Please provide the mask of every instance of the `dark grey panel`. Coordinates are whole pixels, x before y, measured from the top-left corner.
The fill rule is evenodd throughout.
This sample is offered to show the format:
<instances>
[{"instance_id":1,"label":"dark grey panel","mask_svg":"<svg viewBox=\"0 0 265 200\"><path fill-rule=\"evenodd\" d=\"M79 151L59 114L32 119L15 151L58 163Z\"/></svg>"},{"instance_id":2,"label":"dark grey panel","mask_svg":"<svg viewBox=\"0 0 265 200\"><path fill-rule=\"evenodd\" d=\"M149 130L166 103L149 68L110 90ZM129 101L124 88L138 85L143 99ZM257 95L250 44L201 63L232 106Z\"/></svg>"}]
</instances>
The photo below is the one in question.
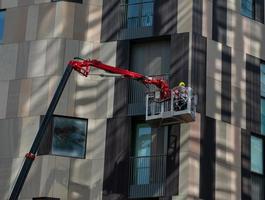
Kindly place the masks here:
<instances>
[{"instance_id":1,"label":"dark grey panel","mask_svg":"<svg viewBox=\"0 0 265 200\"><path fill-rule=\"evenodd\" d=\"M221 96L221 117L222 121L224 121L228 123L231 123L231 48L226 46L223 46L222 53L222 69Z\"/></svg>"},{"instance_id":2,"label":"dark grey panel","mask_svg":"<svg viewBox=\"0 0 265 200\"><path fill-rule=\"evenodd\" d=\"M127 116L128 110L128 92L129 88L127 79L117 78L115 80L114 97L114 101L113 116ZM116 65L122 68L128 69L129 68L130 52L130 42L128 41L119 41L117 42L116 61Z\"/></svg>"},{"instance_id":3,"label":"dark grey panel","mask_svg":"<svg viewBox=\"0 0 265 200\"><path fill-rule=\"evenodd\" d=\"M102 22L101 35L101 41L104 42L108 41L117 40L118 30L119 32L120 27L119 20L119 16L120 0L103 0Z\"/></svg>"},{"instance_id":4,"label":"dark grey panel","mask_svg":"<svg viewBox=\"0 0 265 200\"><path fill-rule=\"evenodd\" d=\"M241 132L241 198L245 200L250 200L251 198L251 175L250 166L251 168L250 161L250 135L247 131L242 129Z\"/></svg>"},{"instance_id":5,"label":"dark grey panel","mask_svg":"<svg viewBox=\"0 0 265 200\"><path fill-rule=\"evenodd\" d=\"M201 116L201 149L200 156L201 154L200 163L200 189L199 196L201 199L208 200L214 200L215 198L215 174L216 152L216 120L208 117Z\"/></svg>"},{"instance_id":6,"label":"dark grey panel","mask_svg":"<svg viewBox=\"0 0 265 200\"><path fill-rule=\"evenodd\" d=\"M188 82L189 64L189 33L183 33L179 34L175 34L171 35L171 57L170 74L169 81L170 79L170 84L171 88L175 86L181 81Z\"/></svg>"},{"instance_id":7,"label":"dark grey panel","mask_svg":"<svg viewBox=\"0 0 265 200\"><path fill-rule=\"evenodd\" d=\"M6 117L17 117L19 104L20 87L21 81L19 80L13 80L9 82L8 94L7 107L6 113Z\"/></svg>"},{"instance_id":8,"label":"dark grey panel","mask_svg":"<svg viewBox=\"0 0 265 200\"><path fill-rule=\"evenodd\" d=\"M212 36L213 40L220 42L225 44L227 40L227 34L226 36L227 28L227 1L221 0L214 0L213 3L213 10L212 29Z\"/></svg>"},{"instance_id":9,"label":"dark grey panel","mask_svg":"<svg viewBox=\"0 0 265 200\"><path fill-rule=\"evenodd\" d=\"M202 22L203 8L203 0L197 0L193 1L193 8L192 19L193 17L192 24L192 32L200 34L202 34L202 24L203 20ZM206 3L208 3L207 1Z\"/></svg>"},{"instance_id":10,"label":"dark grey panel","mask_svg":"<svg viewBox=\"0 0 265 200\"><path fill-rule=\"evenodd\" d=\"M264 23L264 0L255 0L255 20L260 21L258 22Z\"/></svg>"},{"instance_id":11,"label":"dark grey panel","mask_svg":"<svg viewBox=\"0 0 265 200\"><path fill-rule=\"evenodd\" d=\"M37 155L48 155L52 152L50 152L52 148L52 122L50 122L41 141L40 146L38 150ZM41 127L41 124L44 118L43 114L41 117L40 115L40 124L39 124Z\"/></svg>"},{"instance_id":12,"label":"dark grey panel","mask_svg":"<svg viewBox=\"0 0 265 200\"><path fill-rule=\"evenodd\" d=\"M246 80L246 118L247 122L246 124L247 130L257 133L260 133L260 59L257 58L249 55L247 55L246 62L246 75L247 73Z\"/></svg>"},{"instance_id":13,"label":"dark grey panel","mask_svg":"<svg viewBox=\"0 0 265 200\"><path fill-rule=\"evenodd\" d=\"M170 127L169 128L168 143L167 162L166 179L165 188L166 192L166 196L171 196L176 195L178 194L179 178L179 159L180 139L180 125L174 125Z\"/></svg>"},{"instance_id":14,"label":"dark grey panel","mask_svg":"<svg viewBox=\"0 0 265 200\"><path fill-rule=\"evenodd\" d=\"M162 0L156 0L154 6L154 34L157 35L162 35L176 33L177 31L177 0L166 0L168 1Z\"/></svg>"},{"instance_id":15,"label":"dark grey panel","mask_svg":"<svg viewBox=\"0 0 265 200\"><path fill-rule=\"evenodd\" d=\"M190 83L191 81L191 87L193 88L194 94L198 95L198 100L197 111L201 113L201 114L205 113L206 105L205 107L206 97L206 66L207 46L207 39L198 34L193 34L192 37L192 55L191 74L191 78Z\"/></svg>"},{"instance_id":16,"label":"dark grey panel","mask_svg":"<svg viewBox=\"0 0 265 200\"><path fill-rule=\"evenodd\" d=\"M103 200L122 200L128 199L128 194L129 172L129 162L131 126L131 118L121 117L123 118L116 118L108 119L107 123L107 127L105 147L105 156L104 169L103 192Z\"/></svg>"}]
</instances>

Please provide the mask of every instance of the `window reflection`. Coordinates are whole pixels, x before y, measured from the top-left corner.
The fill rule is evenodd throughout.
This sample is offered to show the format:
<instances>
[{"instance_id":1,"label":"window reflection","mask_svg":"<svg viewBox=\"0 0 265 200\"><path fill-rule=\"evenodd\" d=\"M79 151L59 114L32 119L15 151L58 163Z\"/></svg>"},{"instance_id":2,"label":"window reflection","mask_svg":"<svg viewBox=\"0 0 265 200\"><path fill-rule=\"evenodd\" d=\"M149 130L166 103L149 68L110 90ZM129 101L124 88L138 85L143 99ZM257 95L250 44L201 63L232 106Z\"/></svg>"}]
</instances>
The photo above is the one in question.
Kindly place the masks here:
<instances>
[{"instance_id":1,"label":"window reflection","mask_svg":"<svg viewBox=\"0 0 265 200\"><path fill-rule=\"evenodd\" d=\"M127 28L146 27L152 26L153 24L153 10L154 2L151 0L128 0L127 5Z\"/></svg>"},{"instance_id":2,"label":"window reflection","mask_svg":"<svg viewBox=\"0 0 265 200\"><path fill-rule=\"evenodd\" d=\"M241 14L248 17L253 19L254 17L254 0L241 0Z\"/></svg>"},{"instance_id":3,"label":"window reflection","mask_svg":"<svg viewBox=\"0 0 265 200\"><path fill-rule=\"evenodd\" d=\"M254 172L261 174L263 174L263 143L262 139L258 138L254 136L251 136L251 171Z\"/></svg>"},{"instance_id":4,"label":"window reflection","mask_svg":"<svg viewBox=\"0 0 265 200\"><path fill-rule=\"evenodd\" d=\"M3 10L1 11L0 12L0 42L2 42L4 34L4 25L5 15L5 11Z\"/></svg>"}]
</instances>

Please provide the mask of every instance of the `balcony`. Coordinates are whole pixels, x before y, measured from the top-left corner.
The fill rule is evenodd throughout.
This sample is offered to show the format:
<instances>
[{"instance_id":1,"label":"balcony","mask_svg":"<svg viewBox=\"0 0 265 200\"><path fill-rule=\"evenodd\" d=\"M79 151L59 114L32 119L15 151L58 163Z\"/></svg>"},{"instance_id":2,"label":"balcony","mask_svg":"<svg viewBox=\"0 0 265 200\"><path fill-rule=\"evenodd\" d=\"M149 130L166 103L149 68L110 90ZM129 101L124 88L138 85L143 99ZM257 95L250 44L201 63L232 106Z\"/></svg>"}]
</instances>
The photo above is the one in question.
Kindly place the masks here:
<instances>
[{"instance_id":1,"label":"balcony","mask_svg":"<svg viewBox=\"0 0 265 200\"><path fill-rule=\"evenodd\" d=\"M154 1L150 0L146 0L143 2L139 3L135 0L129 0L128 3L122 3L120 6L120 23L121 29L119 35L119 39L129 39L136 38L149 37L153 35L153 25Z\"/></svg>"},{"instance_id":2,"label":"balcony","mask_svg":"<svg viewBox=\"0 0 265 200\"><path fill-rule=\"evenodd\" d=\"M156 156L131 157L130 159L130 163L129 186L129 197L132 198L136 198L157 197L164 196L165 194L165 190L166 168L166 156L164 155L158 155Z\"/></svg>"}]
</instances>

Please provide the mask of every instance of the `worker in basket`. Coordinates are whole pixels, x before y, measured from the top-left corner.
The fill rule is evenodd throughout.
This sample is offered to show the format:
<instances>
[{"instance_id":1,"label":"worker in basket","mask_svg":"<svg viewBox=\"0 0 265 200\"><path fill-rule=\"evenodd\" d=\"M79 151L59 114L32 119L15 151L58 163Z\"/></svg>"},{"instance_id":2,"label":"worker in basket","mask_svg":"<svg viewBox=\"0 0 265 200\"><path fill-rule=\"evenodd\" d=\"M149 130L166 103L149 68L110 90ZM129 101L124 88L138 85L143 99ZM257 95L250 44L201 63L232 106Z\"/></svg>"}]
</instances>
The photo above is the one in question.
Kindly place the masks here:
<instances>
[{"instance_id":1,"label":"worker in basket","mask_svg":"<svg viewBox=\"0 0 265 200\"><path fill-rule=\"evenodd\" d=\"M187 108L188 96L188 86L187 88L185 82L181 81L177 87L173 88L174 96L174 110L178 111L183 110L185 110Z\"/></svg>"}]
</instances>

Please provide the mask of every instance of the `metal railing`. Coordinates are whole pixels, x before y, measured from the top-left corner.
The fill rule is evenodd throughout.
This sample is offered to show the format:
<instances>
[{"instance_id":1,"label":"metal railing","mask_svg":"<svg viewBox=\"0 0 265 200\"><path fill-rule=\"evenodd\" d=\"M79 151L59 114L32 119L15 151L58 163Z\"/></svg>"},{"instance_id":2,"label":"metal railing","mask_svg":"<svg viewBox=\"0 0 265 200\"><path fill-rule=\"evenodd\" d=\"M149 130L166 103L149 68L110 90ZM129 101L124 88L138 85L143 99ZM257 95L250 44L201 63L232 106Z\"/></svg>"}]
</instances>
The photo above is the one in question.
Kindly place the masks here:
<instances>
[{"instance_id":1,"label":"metal railing","mask_svg":"<svg viewBox=\"0 0 265 200\"><path fill-rule=\"evenodd\" d=\"M132 157L130 159L130 163L129 186L129 197L131 198L135 198L154 197L163 196L165 193L166 166L166 156L164 155L158 155L154 156Z\"/></svg>"},{"instance_id":2,"label":"metal railing","mask_svg":"<svg viewBox=\"0 0 265 200\"><path fill-rule=\"evenodd\" d=\"M146 94L147 91L150 91L159 90L153 85L149 85L148 88L149 86L148 90L141 83L137 82L134 80L129 80L129 86L130 90L129 91L129 95L128 102L130 106L129 107L129 115L145 115ZM160 74L162 75L158 75L150 76L150 77L162 79L168 81L169 77L169 75L167 74Z\"/></svg>"},{"instance_id":3,"label":"metal railing","mask_svg":"<svg viewBox=\"0 0 265 200\"><path fill-rule=\"evenodd\" d=\"M120 6L120 16L121 28L124 29L132 29L142 27L151 27L153 24L154 1L150 0L150 1L141 2L137 3L122 3Z\"/></svg>"}]
</instances>

